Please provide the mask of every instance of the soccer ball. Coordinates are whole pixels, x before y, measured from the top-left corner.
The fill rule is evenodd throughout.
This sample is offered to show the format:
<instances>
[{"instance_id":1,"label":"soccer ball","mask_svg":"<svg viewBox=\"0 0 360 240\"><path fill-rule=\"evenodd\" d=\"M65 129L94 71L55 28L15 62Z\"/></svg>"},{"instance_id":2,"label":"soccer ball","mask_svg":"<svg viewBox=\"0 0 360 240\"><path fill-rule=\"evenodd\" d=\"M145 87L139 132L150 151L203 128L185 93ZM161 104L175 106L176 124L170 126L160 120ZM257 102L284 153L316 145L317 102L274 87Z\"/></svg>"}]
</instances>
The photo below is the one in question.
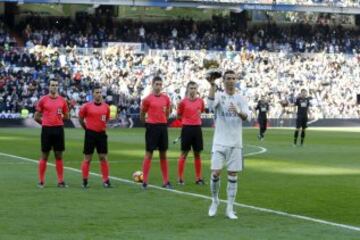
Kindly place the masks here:
<instances>
[{"instance_id":1,"label":"soccer ball","mask_svg":"<svg viewBox=\"0 0 360 240\"><path fill-rule=\"evenodd\" d=\"M135 171L132 176L134 181L137 182L143 182L143 172L141 171Z\"/></svg>"}]
</instances>

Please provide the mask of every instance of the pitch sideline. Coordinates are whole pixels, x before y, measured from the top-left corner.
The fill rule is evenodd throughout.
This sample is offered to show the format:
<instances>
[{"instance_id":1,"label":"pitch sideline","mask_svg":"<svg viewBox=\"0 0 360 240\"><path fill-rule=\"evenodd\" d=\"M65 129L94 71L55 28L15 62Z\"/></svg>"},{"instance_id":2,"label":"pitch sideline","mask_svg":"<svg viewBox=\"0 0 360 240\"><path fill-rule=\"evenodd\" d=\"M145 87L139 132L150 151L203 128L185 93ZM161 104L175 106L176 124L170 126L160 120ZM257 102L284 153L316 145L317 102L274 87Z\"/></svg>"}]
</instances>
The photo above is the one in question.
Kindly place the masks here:
<instances>
[{"instance_id":1,"label":"pitch sideline","mask_svg":"<svg viewBox=\"0 0 360 240\"><path fill-rule=\"evenodd\" d=\"M246 208L258 211L270 213L277 215L289 217L303 220L337 227L351 230L360 232L360 227L349 225L341 224L323 220L305 216L294 214L292 214L280 211L248 205L235 202L234 205L239 207ZM166 189L159 186L153 185L148 185L148 187L159 190L164 191L172 192L177 194L191 196L208 200L211 200L211 197L204 195L176 190L170 189ZM1 152L0 151L0 156L4 156L22 160L24 161L31 162L37 164L39 161L32 159L18 156ZM249 153L243 156L251 156L260 154L265 153L267 149L259 146L253 145L248 146L253 146L261 149L260 151ZM136 183L131 180L110 176L110 179L125 183L134 184L139 185ZM75 172L80 173L82 172L78 169L76 169L71 167L64 167L64 169ZM101 177L101 175L96 173L90 172L90 175ZM228 202L225 200L220 200L220 202L224 203ZM55 164L49 163L47 164L51 166L55 166Z\"/></svg>"}]
</instances>

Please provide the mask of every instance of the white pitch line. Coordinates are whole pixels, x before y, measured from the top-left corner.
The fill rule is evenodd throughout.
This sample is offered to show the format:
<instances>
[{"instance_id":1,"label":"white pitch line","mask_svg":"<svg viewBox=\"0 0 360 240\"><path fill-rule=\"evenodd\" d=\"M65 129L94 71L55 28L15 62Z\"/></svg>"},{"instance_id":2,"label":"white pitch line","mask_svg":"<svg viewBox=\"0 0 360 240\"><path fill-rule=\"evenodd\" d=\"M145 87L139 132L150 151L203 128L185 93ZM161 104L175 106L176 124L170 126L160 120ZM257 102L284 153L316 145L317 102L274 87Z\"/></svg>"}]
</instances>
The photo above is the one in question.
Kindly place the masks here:
<instances>
[{"instance_id":1,"label":"white pitch line","mask_svg":"<svg viewBox=\"0 0 360 240\"><path fill-rule=\"evenodd\" d=\"M249 156L257 155L267 152L267 149L266 148L255 145L249 145L248 143L248 146L259 148L261 149L260 151L248 153L243 155L246 156L244 157Z\"/></svg>"},{"instance_id":2,"label":"white pitch line","mask_svg":"<svg viewBox=\"0 0 360 240\"><path fill-rule=\"evenodd\" d=\"M280 211L248 205L235 202L234 205L240 207L254 210L262 212L271 213L277 215L289 217L317 223L333 226L346 229L360 232L360 227L350 225L340 224L332 222L314 218L295 214L292 214ZM170 189L163 188L159 186L152 185L148 185L148 187L163 191L171 192L183 195L191 196L208 200L212 200L212 198L208 196L199 194ZM13 158L38 164L38 161L33 159L18 156L1 152L0 151L0 156L12 157ZM127 179L120 178L111 176L109 178L120 182L139 185L139 184ZM68 167L63 167L66 169L75 172L82 173L79 169ZM257 154L261 154L267 150L263 147L255 146L263 150L258 151ZM90 172L90 175L101 177L101 175L96 173ZM227 203L227 200L219 200L223 203ZM55 166L55 164L49 163L47 164L51 166ZM256 145L251 145L254 146Z\"/></svg>"},{"instance_id":3,"label":"white pitch line","mask_svg":"<svg viewBox=\"0 0 360 240\"><path fill-rule=\"evenodd\" d=\"M249 156L258 155L267 152L267 150L266 148L254 145L249 145L249 144L246 146L257 147L255 148L260 148L260 151L252 152L243 155L246 157ZM18 165L24 164L28 164L25 162L0 162L0 165L9 165L20 164ZM121 162L113 160L108 160L109 163L116 164L121 164L124 162ZM65 161L68 163L77 163L80 161ZM0 154L1 156L1 152Z\"/></svg>"}]
</instances>

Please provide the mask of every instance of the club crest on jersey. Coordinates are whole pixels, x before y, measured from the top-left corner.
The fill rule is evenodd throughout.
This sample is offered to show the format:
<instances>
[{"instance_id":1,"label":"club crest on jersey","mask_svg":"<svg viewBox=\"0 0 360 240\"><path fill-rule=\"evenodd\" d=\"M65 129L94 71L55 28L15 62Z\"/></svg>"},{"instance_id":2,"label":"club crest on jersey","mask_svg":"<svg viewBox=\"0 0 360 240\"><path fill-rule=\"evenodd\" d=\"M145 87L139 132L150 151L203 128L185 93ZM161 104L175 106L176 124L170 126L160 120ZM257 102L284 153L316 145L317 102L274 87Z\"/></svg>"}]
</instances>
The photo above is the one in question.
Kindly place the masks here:
<instances>
[{"instance_id":1,"label":"club crest on jersey","mask_svg":"<svg viewBox=\"0 0 360 240\"><path fill-rule=\"evenodd\" d=\"M106 122L106 115L101 115L101 120L104 122Z\"/></svg>"},{"instance_id":2,"label":"club crest on jersey","mask_svg":"<svg viewBox=\"0 0 360 240\"><path fill-rule=\"evenodd\" d=\"M166 112L167 108L165 105L163 108L163 112Z\"/></svg>"},{"instance_id":3,"label":"club crest on jersey","mask_svg":"<svg viewBox=\"0 0 360 240\"><path fill-rule=\"evenodd\" d=\"M60 115L63 113L62 110L62 108L58 108L57 110L57 114Z\"/></svg>"}]
</instances>

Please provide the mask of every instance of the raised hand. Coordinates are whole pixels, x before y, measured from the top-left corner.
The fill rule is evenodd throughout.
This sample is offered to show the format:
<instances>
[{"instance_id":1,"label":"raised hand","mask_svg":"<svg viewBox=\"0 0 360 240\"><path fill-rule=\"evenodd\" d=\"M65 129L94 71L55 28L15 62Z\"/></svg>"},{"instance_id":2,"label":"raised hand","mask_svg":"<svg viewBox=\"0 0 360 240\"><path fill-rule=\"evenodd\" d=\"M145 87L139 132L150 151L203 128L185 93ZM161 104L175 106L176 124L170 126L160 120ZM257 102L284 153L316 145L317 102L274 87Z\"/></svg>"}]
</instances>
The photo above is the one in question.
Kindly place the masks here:
<instances>
[{"instance_id":1,"label":"raised hand","mask_svg":"<svg viewBox=\"0 0 360 240\"><path fill-rule=\"evenodd\" d=\"M238 107L236 105L235 106L233 102L231 102L229 107L229 111L235 113L235 114L239 114L240 111Z\"/></svg>"},{"instance_id":2,"label":"raised hand","mask_svg":"<svg viewBox=\"0 0 360 240\"><path fill-rule=\"evenodd\" d=\"M210 74L206 76L206 79L210 84L212 86L216 85L215 84L215 82L216 78Z\"/></svg>"}]
</instances>

